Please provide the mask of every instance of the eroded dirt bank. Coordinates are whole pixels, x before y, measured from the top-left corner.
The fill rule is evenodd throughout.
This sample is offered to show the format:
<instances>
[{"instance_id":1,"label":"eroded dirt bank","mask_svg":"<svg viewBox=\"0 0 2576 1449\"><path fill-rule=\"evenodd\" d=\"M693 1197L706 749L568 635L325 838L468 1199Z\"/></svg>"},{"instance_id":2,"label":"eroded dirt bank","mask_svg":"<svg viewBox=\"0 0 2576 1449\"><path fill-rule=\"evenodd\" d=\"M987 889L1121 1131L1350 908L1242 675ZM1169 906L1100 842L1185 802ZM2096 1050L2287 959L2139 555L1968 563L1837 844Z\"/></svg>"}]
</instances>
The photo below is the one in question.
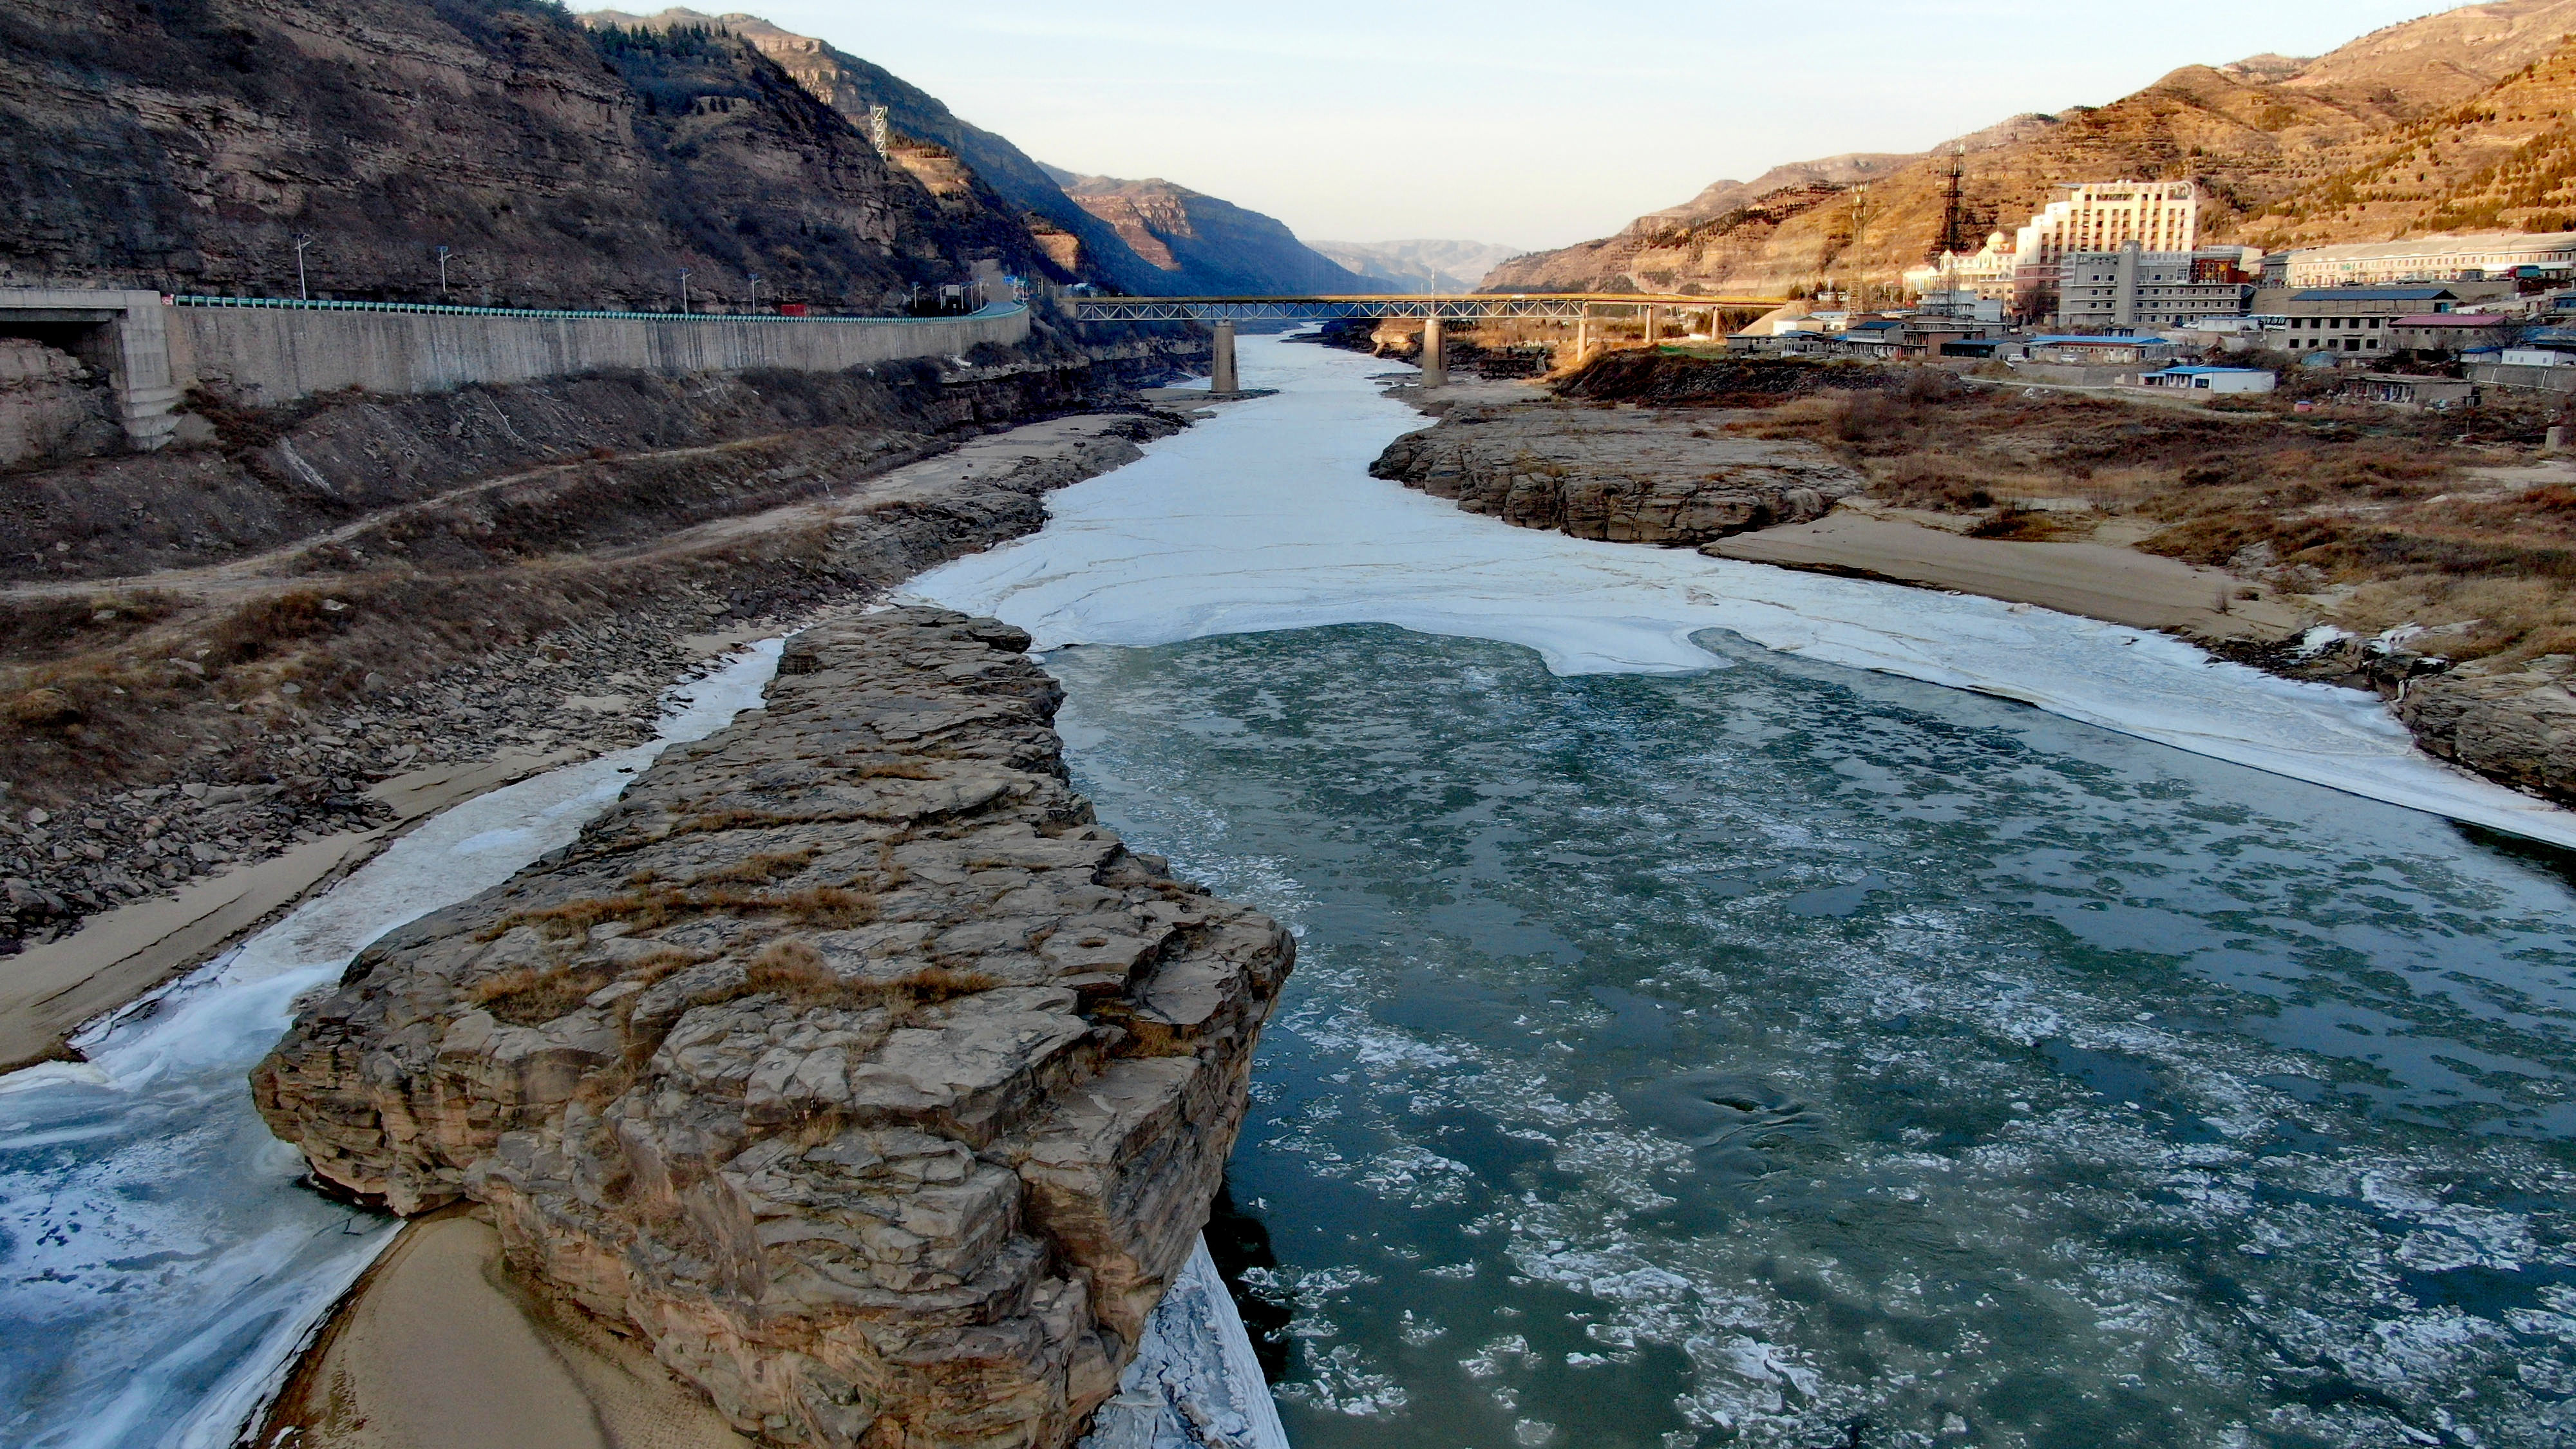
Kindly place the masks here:
<instances>
[{"instance_id":1,"label":"eroded dirt bank","mask_svg":"<svg viewBox=\"0 0 2576 1449\"><path fill-rule=\"evenodd\" d=\"M1390 446L1372 471L1509 522L1595 539L1694 547L1716 556L1970 592L2176 633L2236 661L2381 693L2426 749L2514 788L2569 804L2576 793L2576 466L2539 458L2534 420L2519 413L2459 421L2377 411L2201 411L1964 383L1940 370L1731 361L1630 352L1611 354L1545 392L1476 385L1416 400L1441 421Z\"/></svg>"},{"instance_id":2,"label":"eroded dirt bank","mask_svg":"<svg viewBox=\"0 0 2576 1449\"><path fill-rule=\"evenodd\" d=\"M401 929L358 957L337 994L310 1007L253 1077L261 1112L326 1184L409 1215L467 1197L490 1207L513 1271L652 1353L712 1397L737 1429L771 1442L840 1445L1069 1444L1133 1352L1147 1315L1190 1251L1245 1109L1252 1048L1294 954L1276 923L1171 879L1162 860L1130 854L1069 788L1051 721L1061 690L1025 656L1026 634L942 610L902 609L826 624L791 641L763 711L659 761L570 849L479 898Z\"/></svg>"},{"instance_id":3,"label":"eroded dirt bank","mask_svg":"<svg viewBox=\"0 0 2576 1449\"><path fill-rule=\"evenodd\" d=\"M406 812L385 794L498 757L551 764L634 743L648 735L659 689L708 652L868 595L920 569L1040 526L1045 491L1122 464L1183 420L1136 404L1121 382L1156 380L1162 362L932 376L911 429L836 422L642 453L562 454L581 438L553 437L557 461L450 479L374 510L300 516L301 535L280 546L122 580L30 580L11 587L0 610L0 952L56 939L86 915L229 874L298 846L394 823ZM360 400L310 423L337 438L395 405ZM697 392L730 409L750 382L701 379ZM481 406L452 397L408 400L413 411ZM171 464L157 457L119 460L139 476ZM650 379L585 382L635 395ZM20 476L19 487L69 486L53 475ZM1108 405L1016 427L1008 420ZM880 386L843 377L831 389Z\"/></svg>"}]
</instances>

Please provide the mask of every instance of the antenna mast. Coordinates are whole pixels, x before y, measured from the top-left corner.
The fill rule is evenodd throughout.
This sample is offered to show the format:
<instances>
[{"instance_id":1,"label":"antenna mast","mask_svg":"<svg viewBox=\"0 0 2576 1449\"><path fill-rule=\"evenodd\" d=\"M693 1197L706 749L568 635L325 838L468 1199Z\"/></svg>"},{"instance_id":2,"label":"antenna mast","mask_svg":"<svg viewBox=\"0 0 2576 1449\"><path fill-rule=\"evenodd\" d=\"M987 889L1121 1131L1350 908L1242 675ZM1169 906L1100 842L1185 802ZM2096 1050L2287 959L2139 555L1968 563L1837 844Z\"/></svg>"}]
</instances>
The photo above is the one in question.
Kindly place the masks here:
<instances>
[{"instance_id":1,"label":"antenna mast","mask_svg":"<svg viewBox=\"0 0 2576 1449\"><path fill-rule=\"evenodd\" d=\"M1967 253L1970 249L1966 244L1967 216L1963 202L1964 142L1955 151L1951 167L1948 173L1940 248L1941 253L1956 255Z\"/></svg>"}]
</instances>

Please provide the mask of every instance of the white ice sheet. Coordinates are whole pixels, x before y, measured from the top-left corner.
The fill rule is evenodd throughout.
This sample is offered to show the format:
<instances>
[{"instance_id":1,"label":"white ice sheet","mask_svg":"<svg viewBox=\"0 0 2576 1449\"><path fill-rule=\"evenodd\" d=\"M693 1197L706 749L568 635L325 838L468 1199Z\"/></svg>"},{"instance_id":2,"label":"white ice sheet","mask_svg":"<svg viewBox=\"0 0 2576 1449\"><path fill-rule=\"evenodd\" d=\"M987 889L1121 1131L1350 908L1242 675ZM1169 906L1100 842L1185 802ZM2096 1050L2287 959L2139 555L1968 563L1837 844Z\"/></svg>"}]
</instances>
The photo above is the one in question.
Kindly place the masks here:
<instances>
[{"instance_id":1,"label":"white ice sheet","mask_svg":"<svg viewBox=\"0 0 2576 1449\"><path fill-rule=\"evenodd\" d=\"M1220 634L1367 622L1526 645L1558 673L1697 671L1720 663L1689 641L1695 631L1726 628L1767 647L2023 701L2069 718L2336 789L2564 845L2576 845L2576 816L2453 769L2421 753L2376 697L2233 666L2163 635L2000 602L1520 529L1365 474L1385 443L1425 422L1367 380L1387 363L1307 344L1248 337L1241 345L1246 385L1281 388L1277 396L1224 406L1219 417L1150 447L1145 460L1051 495L1051 522L1043 532L928 573L910 587L915 597L1013 621L1050 648L1078 642L1146 646Z\"/></svg>"}]
</instances>

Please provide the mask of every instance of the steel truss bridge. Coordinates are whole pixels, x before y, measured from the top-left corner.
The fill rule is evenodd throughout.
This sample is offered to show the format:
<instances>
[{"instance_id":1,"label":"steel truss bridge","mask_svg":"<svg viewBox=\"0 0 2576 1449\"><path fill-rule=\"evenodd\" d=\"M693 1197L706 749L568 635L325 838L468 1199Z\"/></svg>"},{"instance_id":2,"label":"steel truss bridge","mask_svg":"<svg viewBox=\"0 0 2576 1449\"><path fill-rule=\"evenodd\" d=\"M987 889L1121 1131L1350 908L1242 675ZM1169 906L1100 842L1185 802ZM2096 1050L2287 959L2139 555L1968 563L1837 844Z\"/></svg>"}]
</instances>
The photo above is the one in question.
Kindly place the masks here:
<instances>
[{"instance_id":1,"label":"steel truss bridge","mask_svg":"<svg viewBox=\"0 0 2576 1449\"><path fill-rule=\"evenodd\" d=\"M1308 321L1366 318L1472 321L1519 318L1579 321L1649 313L1770 309L1786 304L1779 298L1608 293L1604 294L1527 294L1178 297L1066 297L1077 322Z\"/></svg>"}]
</instances>

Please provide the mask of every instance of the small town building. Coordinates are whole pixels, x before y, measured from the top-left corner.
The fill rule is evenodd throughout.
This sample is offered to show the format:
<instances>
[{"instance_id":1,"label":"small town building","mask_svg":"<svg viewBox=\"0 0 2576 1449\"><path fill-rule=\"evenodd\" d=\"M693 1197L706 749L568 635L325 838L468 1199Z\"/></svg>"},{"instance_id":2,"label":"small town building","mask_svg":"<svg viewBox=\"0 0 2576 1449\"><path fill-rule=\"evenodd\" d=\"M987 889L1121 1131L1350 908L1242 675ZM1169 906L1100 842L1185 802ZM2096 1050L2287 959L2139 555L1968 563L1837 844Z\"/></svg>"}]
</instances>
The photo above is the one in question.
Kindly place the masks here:
<instances>
[{"instance_id":1,"label":"small town building","mask_svg":"<svg viewBox=\"0 0 2576 1449\"><path fill-rule=\"evenodd\" d=\"M2532 333L2515 345L2484 348L2462 354L2470 380L2480 385L2510 391L2569 394L2576 393L2576 333L2545 330Z\"/></svg>"},{"instance_id":2,"label":"small town building","mask_svg":"<svg viewBox=\"0 0 2576 1449\"><path fill-rule=\"evenodd\" d=\"M2389 326L2399 318L2452 312L2460 298L2444 286L2342 287L2303 290L2292 295L2282 308L2284 347L2303 353L2325 352L2360 357L2379 357L2391 350Z\"/></svg>"},{"instance_id":3,"label":"small town building","mask_svg":"<svg viewBox=\"0 0 2576 1449\"><path fill-rule=\"evenodd\" d=\"M2498 344L2514 326L2514 319L2497 314L2461 312L2427 313L2392 318L2387 329L2387 345L2391 350L2441 353L2454 355Z\"/></svg>"},{"instance_id":4,"label":"small town building","mask_svg":"<svg viewBox=\"0 0 2576 1449\"><path fill-rule=\"evenodd\" d=\"M2268 393L2275 390L2278 380L2276 374L2267 369L2208 366L2175 366L2141 375L2141 384L2153 387L2211 393Z\"/></svg>"},{"instance_id":5,"label":"small town building","mask_svg":"<svg viewBox=\"0 0 2576 1449\"><path fill-rule=\"evenodd\" d=\"M2170 362L2176 348L2162 338L2127 335L2087 335L2050 335L2031 338L2028 356L2038 362L2092 367L2121 366Z\"/></svg>"},{"instance_id":6,"label":"small town building","mask_svg":"<svg viewBox=\"0 0 2576 1449\"><path fill-rule=\"evenodd\" d=\"M2364 373L2353 379L2344 389L2343 396L2351 400L2440 411L2473 404L2477 384L2472 380L2402 374Z\"/></svg>"}]
</instances>

